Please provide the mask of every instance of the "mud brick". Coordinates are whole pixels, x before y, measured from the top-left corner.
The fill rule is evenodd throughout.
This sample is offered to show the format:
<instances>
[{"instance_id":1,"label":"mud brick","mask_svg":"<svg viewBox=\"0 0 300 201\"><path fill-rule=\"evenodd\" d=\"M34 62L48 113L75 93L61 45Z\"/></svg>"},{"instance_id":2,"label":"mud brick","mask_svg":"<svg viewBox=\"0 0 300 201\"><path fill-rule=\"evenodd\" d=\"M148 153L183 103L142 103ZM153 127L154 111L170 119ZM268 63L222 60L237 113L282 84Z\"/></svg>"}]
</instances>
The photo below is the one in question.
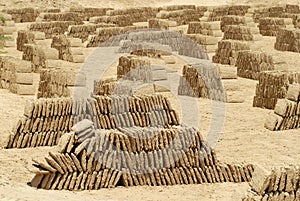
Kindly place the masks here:
<instances>
[{"instance_id":1,"label":"mud brick","mask_svg":"<svg viewBox=\"0 0 300 201\"><path fill-rule=\"evenodd\" d=\"M281 172L280 182L279 185L278 190L281 192L285 190L287 178L287 174L285 170L282 169Z\"/></svg>"},{"instance_id":2,"label":"mud brick","mask_svg":"<svg viewBox=\"0 0 300 201\"><path fill-rule=\"evenodd\" d=\"M32 187L38 188L44 177L44 175L42 174L36 174L33 178L30 183Z\"/></svg>"},{"instance_id":3,"label":"mud brick","mask_svg":"<svg viewBox=\"0 0 300 201\"><path fill-rule=\"evenodd\" d=\"M96 180L94 189L97 190L99 189L101 184L103 171L99 171L96 177Z\"/></svg>"},{"instance_id":4,"label":"mud brick","mask_svg":"<svg viewBox=\"0 0 300 201\"><path fill-rule=\"evenodd\" d=\"M80 185L83 177L84 172L80 172L76 179L75 184L73 188L75 190L79 190L80 189Z\"/></svg>"},{"instance_id":5,"label":"mud brick","mask_svg":"<svg viewBox=\"0 0 300 201\"><path fill-rule=\"evenodd\" d=\"M263 195L266 190L268 189L270 182L271 176L271 172L270 172L259 166L257 166L255 167L255 171L253 174L251 182L249 183L251 187L254 191L260 195Z\"/></svg>"},{"instance_id":6,"label":"mud brick","mask_svg":"<svg viewBox=\"0 0 300 201\"><path fill-rule=\"evenodd\" d=\"M74 172L71 177L70 182L68 188L68 190L75 190L75 187L77 179L77 172Z\"/></svg>"},{"instance_id":7,"label":"mud brick","mask_svg":"<svg viewBox=\"0 0 300 201\"><path fill-rule=\"evenodd\" d=\"M68 171L68 169L62 158L61 158L59 154L54 154L50 152L49 151L49 155L53 158L51 159L54 159L58 165L62 168L65 173L69 172Z\"/></svg>"},{"instance_id":8,"label":"mud brick","mask_svg":"<svg viewBox=\"0 0 300 201\"><path fill-rule=\"evenodd\" d=\"M21 148L22 142L24 137L24 133L21 133L17 141L16 147L19 148Z\"/></svg>"},{"instance_id":9,"label":"mud brick","mask_svg":"<svg viewBox=\"0 0 300 201\"><path fill-rule=\"evenodd\" d=\"M86 174L85 172L82 177L82 179L80 183L79 189L81 190L85 190L85 186L88 176L87 172Z\"/></svg>"},{"instance_id":10,"label":"mud brick","mask_svg":"<svg viewBox=\"0 0 300 201\"><path fill-rule=\"evenodd\" d=\"M57 190L62 190L65 183L67 179L68 175L69 174L66 174L62 175L62 176L57 186Z\"/></svg>"},{"instance_id":11,"label":"mud brick","mask_svg":"<svg viewBox=\"0 0 300 201\"><path fill-rule=\"evenodd\" d=\"M91 173L87 173L86 182L85 180L84 189L87 190L88 190L89 184L91 180L92 176L92 174Z\"/></svg>"}]
</instances>

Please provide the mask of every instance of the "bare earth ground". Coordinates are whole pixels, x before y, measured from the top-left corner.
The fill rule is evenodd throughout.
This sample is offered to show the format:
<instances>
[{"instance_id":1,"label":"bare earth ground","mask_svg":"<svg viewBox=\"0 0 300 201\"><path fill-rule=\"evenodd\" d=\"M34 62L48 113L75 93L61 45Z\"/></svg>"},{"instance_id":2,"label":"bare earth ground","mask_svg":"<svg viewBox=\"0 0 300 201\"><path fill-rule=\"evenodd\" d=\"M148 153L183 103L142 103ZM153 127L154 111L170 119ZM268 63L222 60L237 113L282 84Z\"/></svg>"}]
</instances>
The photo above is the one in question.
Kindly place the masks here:
<instances>
[{"instance_id":1,"label":"bare earth ground","mask_svg":"<svg viewBox=\"0 0 300 201\"><path fill-rule=\"evenodd\" d=\"M47 191L34 189L27 185L33 177L31 161L32 158L38 159L42 158L50 151L55 150L55 147L51 147L5 150L4 147L9 133L20 115L22 115L26 101L32 97L25 97L12 94L5 90L0 90L0 186L0 200L80 200L117 201L127 200L133 201L142 200L146 201L175 200L189 200L222 201L241 200L249 187L247 183L241 184L234 184L230 183L222 184L184 185L180 186L162 187L138 187L126 188L120 187L113 189L103 189L96 191L75 192L63 191ZM272 132L264 129L264 122L267 114L273 111L252 107L252 103L255 92L256 81L238 78L246 101L240 104L226 104L226 117L224 127L216 148L217 154L220 161L231 163L248 163L259 164L269 168L276 166L283 166L289 164L300 164L300 151L299 130L293 130L278 132ZM41 5L45 7L66 7L70 5L78 5L79 2L86 6L119 7L133 6L137 5L142 6L158 6L168 4L199 4L198 1L192 0L182 2L178 0L174 1L160 0L162 1L131 1L127 0L122 2L114 0L105 2L92 0L74 1L69 1L11 0L7 1L1 0L0 3L2 7L7 6L14 6ZM276 67L279 69L284 69L288 67L290 70L299 69L300 61L299 54L293 53L284 53L273 50L273 46L275 41L274 37L264 37L263 41L256 42L251 48L266 51L271 51L275 56L276 61L281 64ZM211 115L211 104L210 100L198 99L201 122L200 122L202 134L205 135L210 127ZM230 3L233 1L222 1L212 0L199 3L203 4L223 4ZM269 1L269 3L286 3L278 1ZM291 3L300 3L300 0L292 0ZM254 0L255 4L267 2ZM287 62L282 64L282 61Z\"/></svg>"}]
</instances>

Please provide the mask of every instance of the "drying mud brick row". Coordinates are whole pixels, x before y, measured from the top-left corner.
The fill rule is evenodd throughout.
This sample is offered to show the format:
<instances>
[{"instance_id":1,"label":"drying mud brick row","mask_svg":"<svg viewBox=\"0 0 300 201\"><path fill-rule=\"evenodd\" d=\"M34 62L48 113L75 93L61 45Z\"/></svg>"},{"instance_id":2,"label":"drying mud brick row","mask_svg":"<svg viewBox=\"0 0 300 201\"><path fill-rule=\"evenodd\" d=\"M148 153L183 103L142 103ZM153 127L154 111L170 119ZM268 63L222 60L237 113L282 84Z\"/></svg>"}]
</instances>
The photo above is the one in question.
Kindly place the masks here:
<instances>
[{"instance_id":1,"label":"drying mud brick row","mask_svg":"<svg viewBox=\"0 0 300 201\"><path fill-rule=\"evenodd\" d=\"M177 26L177 22L176 21L172 21L167 19L149 19L148 22L148 27L152 29L164 29L168 30L170 26L171 27L175 27Z\"/></svg>"},{"instance_id":2,"label":"drying mud brick row","mask_svg":"<svg viewBox=\"0 0 300 201\"><path fill-rule=\"evenodd\" d=\"M226 96L225 91L223 87L221 79L219 75L218 68L212 64L208 65L204 63L185 65L183 69L183 76L180 80L180 84L178 90L178 94L181 95L196 97L208 98L214 100L222 101L226 102Z\"/></svg>"},{"instance_id":3,"label":"drying mud brick row","mask_svg":"<svg viewBox=\"0 0 300 201\"><path fill-rule=\"evenodd\" d=\"M46 21L50 22L51 21L66 21L77 22L81 24L83 23L83 19L80 17L78 13L70 12L66 12L68 13L42 13L38 16L37 21L39 22Z\"/></svg>"},{"instance_id":4,"label":"drying mud brick row","mask_svg":"<svg viewBox=\"0 0 300 201\"><path fill-rule=\"evenodd\" d=\"M136 22L140 22L145 21L143 22L147 21L147 19L155 17L155 16L160 9L159 8L151 7L139 7L135 8L131 8L117 9L107 11L106 15L107 14L109 16L128 15L132 15L133 18L138 12L140 15L139 17L142 19L134 19L138 21L134 21Z\"/></svg>"},{"instance_id":5,"label":"drying mud brick row","mask_svg":"<svg viewBox=\"0 0 300 201\"><path fill-rule=\"evenodd\" d=\"M23 47L23 54L22 59L27 61L31 61L32 67L33 72L39 72L47 67L46 64L46 60L50 59L53 60L58 60L58 57L59 55L57 50L53 48L48 48L43 46L32 44L25 44Z\"/></svg>"},{"instance_id":6,"label":"drying mud brick row","mask_svg":"<svg viewBox=\"0 0 300 201\"><path fill-rule=\"evenodd\" d=\"M238 54L237 61L236 59L237 75L240 77L251 79L258 80L261 72L274 70L274 65L272 56L267 54L263 52L253 51L240 51Z\"/></svg>"},{"instance_id":7,"label":"drying mud brick row","mask_svg":"<svg viewBox=\"0 0 300 201\"><path fill-rule=\"evenodd\" d=\"M48 98L65 97L69 97L73 94L73 90L83 88L86 86L86 78L84 74L82 73L77 73L76 71L72 70L44 70L40 72L40 79L38 93L38 98Z\"/></svg>"},{"instance_id":8,"label":"drying mud brick row","mask_svg":"<svg viewBox=\"0 0 300 201\"><path fill-rule=\"evenodd\" d=\"M97 28L96 30L96 34L94 35L89 35L88 39L85 43L85 46L88 47L98 47L100 46L109 39L112 38L114 38L114 36L119 36L117 35L123 34L127 32L137 30L143 28L143 27L134 26L130 26L128 27L109 27ZM118 43L116 46L119 45Z\"/></svg>"},{"instance_id":9,"label":"drying mud brick row","mask_svg":"<svg viewBox=\"0 0 300 201\"><path fill-rule=\"evenodd\" d=\"M256 87L256 94L254 98L253 105L254 107L258 107L270 109L274 109L278 99L282 99L286 98L287 93L289 85L295 83L300 83L300 73L294 72L268 71L270 72L262 72L259 77L259 82Z\"/></svg>"},{"instance_id":10,"label":"drying mud brick row","mask_svg":"<svg viewBox=\"0 0 300 201\"><path fill-rule=\"evenodd\" d=\"M36 91L33 85L33 76L31 64L30 62L21 60L13 57L6 56L2 56L1 58L0 56L0 78L1 82L0 87L6 89L7 89L11 92L20 95L35 95Z\"/></svg>"},{"instance_id":11,"label":"drying mud brick row","mask_svg":"<svg viewBox=\"0 0 300 201\"><path fill-rule=\"evenodd\" d=\"M148 19L155 18L158 11L158 8L144 7L140 7L142 8L132 8L124 9L108 10L106 14L106 16L92 17L90 18L90 22L97 24L98 23L108 23L115 24L122 27L128 26L132 26L134 24L132 23L141 22L146 22Z\"/></svg>"},{"instance_id":12,"label":"drying mud brick row","mask_svg":"<svg viewBox=\"0 0 300 201\"><path fill-rule=\"evenodd\" d=\"M97 28L108 27L113 27L117 26L113 24L102 23L100 24L91 24L75 25L71 25L68 27L67 36L77 38L79 38L84 42L88 40L89 35L94 35L96 34L96 30Z\"/></svg>"},{"instance_id":13,"label":"drying mud brick row","mask_svg":"<svg viewBox=\"0 0 300 201\"><path fill-rule=\"evenodd\" d=\"M68 27L72 25L78 25L83 23L80 21L54 21L52 22L36 22L29 25L29 30L31 31L35 31L44 32L46 36L47 39L51 38L56 35L63 34L68 31Z\"/></svg>"},{"instance_id":14,"label":"drying mud brick row","mask_svg":"<svg viewBox=\"0 0 300 201\"><path fill-rule=\"evenodd\" d=\"M223 40L219 42L218 43L218 47L216 51L214 57L213 55L212 60L214 63L218 63L226 65L235 65L240 51L250 50L250 48L248 44L244 42L233 40Z\"/></svg>"},{"instance_id":15,"label":"drying mud brick row","mask_svg":"<svg viewBox=\"0 0 300 201\"><path fill-rule=\"evenodd\" d=\"M115 95L124 95L133 96L133 89L132 85L133 83L129 81L119 81L116 79L105 79L107 80L102 80L98 82L96 81L94 81L94 92L93 90L94 95L100 96Z\"/></svg>"},{"instance_id":16,"label":"drying mud brick row","mask_svg":"<svg viewBox=\"0 0 300 201\"><path fill-rule=\"evenodd\" d=\"M276 37L275 49L278 50L283 51L287 51L296 52L300 53L300 30L298 29L281 29L278 33Z\"/></svg>"},{"instance_id":17,"label":"drying mud brick row","mask_svg":"<svg viewBox=\"0 0 300 201\"><path fill-rule=\"evenodd\" d=\"M164 97L160 95L148 96L114 96L96 96L92 98L83 99L61 98L46 99L42 98L28 102L25 108L24 113L13 129L8 141L7 148L20 148L36 146L45 146L50 139L50 145L57 144L57 139L63 133L69 132L71 127L78 122L84 119L91 119L96 128L107 129L114 129L122 127L135 127L133 126L146 127L153 126L168 127L174 125L179 125L179 120L169 101ZM39 137L40 143L29 143L28 141L36 140L33 136ZM51 135L56 138L49 138Z\"/></svg>"},{"instance_id":18,"label":"drying mud brick row","mask_svg":"<svg viewBox=\"0 0 300 201\"><path fill-rule=\"evenodd\" d=\"M169 46L172 50L173 51L178 51L180 55L183 55L197 58L202 59L208 59L208 56L204 49L198 45L189 38L177 32L165 30L138 30L136 31L132 31L125 34L116 40L109 41L108 40L107 45L112 46L118 46L120 45L120 41L123 40L131 41L134 43L146 43L159 44ZM115 42L117 41L118 43Z\"/></svg>"},{"instance_id":19,"label":"drying mud brick row","mask_svg":"<svg viewBox=\"0 0 300 201\"><path fill-rule=\"evenodd\" d=\"M178 10L191 9L196 9L196 6L194 5L165 5L167 6L162 6L161 9L167 11L174 11Z\"/></svg>"},{"instance_id":20,"label":"drying mud brick row","mask_svg":"<svg viewBox=\"0 0 300 201\"><path fill-rule=\"evenodd\" d=\"M292 18L298 14L300 14L299 7L299 5L296 5L288 4L284 7L280 6L279 7L275 7L259 8L254 10L254 16L253 16L256 23L259 23L259 19L267 17L276 18L288 17L288 16Z\"/></svg>"},{"instance_id":21,"label":"drying mud brick row","mask_svg":"<svg viewBox=\"0 0 300 201\"><path fill-rule=\"evenodd\" d=\"M120 42L120 47L118 51L118 52L123 53L127 53L139 56L145 56L154 58L158 58L162 56L168 56L172 55L172 49L170 46L157 43L138 42L130 40L124 40Z\"/></svg>"},{"instance_id":22,"label":"drying mud brick row","mask_svg":"<svg viewBox=\"0 0 300 201\"><path fill-rule=\"evenodd\" d=\"M6 148L21 148L41 146L50 146L57 145L58 141L62 134L69 132L73 124L85 118L83 110L83 101L74 101L70 98L58 98L56 99L39 99L28 101L26 105L24 110L24 114L18 121L14 127L11 134Z\"/></svg>"},{"instance_id":23,"label":"drying mud brick row","mask_svg":"<svg viewBox=\"0 0 300 201\"><path fill-rule=\"evenodd\" d=\"M260 32L261 35L266 36L276 36L279 31L284 28L293 28L293 23L292 19L288 18L260 18L259 21L259 25L258 25Z\"/></svg>"},{"instance_id":24,"label":"drying mud brick row","mask_svg":"<svg viewBox=\"0 0 300 201\"><path fill-rule=\"evenodd\" d=\"M210 21L221 21L224 16L232 15L236 15L243 16L248 12L249 6L239 5L235 5L233 6L216 6L208 7L208 9L204 16L201 20Z\"/></svg>"},{"instance_id":25,"label":"drying mud brick row","mask_svg":"<svg viewBox=\"0 0 300 201\"><path fill-rule=\"evenodd\" d=\"M194 21L199 21L200 18L204 16L204 9L203 11L195 9L184 9L182 10L166 11L162 10L158 13L156 17L159 19L166 19L177 22L177 25L184 25Z\"/></svg>"},{"instance_id":26,"label":"drying mud brick row","mask_svg":"<svg viewBox=\"0 0 300 201\"><path fill-rule=\"evenodd\" d=\"M231 25L227 25L224 31L223 41L224 40L228 40L229 39L236 40L249 41L253 41L254 39L254 37L251 28L247 26Z\"/></svg>"},{"instance_id":27,"label":"drying mud brick row","mask_svg":"<svg viewBox=\"0 0 300 201\"><path fill-rule=\"evenodd\" d=\"M282 130L295 129L300 128L300 86L299 84L295 84L289 86L287 94L286 99L278 99L277 103L274 110L274 113L269 115L265 123L265 127L270 130L275 131Z\"/></svg>"},{"instance_id":28,"label":"drying mud brick row","mask_svg":"<svg viewBox=\"0 0 300 201\"><path fill-rule=\"evenodd\" d=\"M95 190L103 188L112 188L118 186L141 186L145 185L152 186L188 184L214 183L227 182L243 182L250 181L254 170L252 165L235 165L223 164L218 161L214 150L205 143L201 135L196 129L187 127L172 127L167 129L149 128L140 129L138 128L124 129L119 131L114 130L108 131L94 129L93 123L87 120L84 120L72 127L72 132L64 135L61 139L58 146L60 152L56 153L50 152L43 162L34 160L34 166L39 168L31 182L31 185L38 188L56 190ZM143 137L135 138L130 134L139 135L143 135ZM150 136L152 132L157 133L155 139ZM177 142L176 149L172 142Z\"/></svg>"},{"instance_id":29,"label":"drying mud brick row","mask_svg":"<svg viewBox=\"0 0 300 201\"><path fill-rule=\"evenodd\" d=\"M199 34L211 36L218 37L222 37L223 35L220 26L220 22L191 22L190 24L189 22L187 34Z\"/></svg>"},{"instance_id":30,"label":"drying mud brick row","mask_svg":"<svg viewBox=\"0 0 300 201\"><path fill-rule=\"evenodd\" d=\"M252 179L250 183L251 189L247 194L246 198L243 199L243 201L254 201L277 200L286 200L295 201L300 199L300 191L298 183L299 183L299 176L298 176L300 172L299 167L294 166L290 166L283 168L275 168L270 171L265 169L261 167L255 166L255 170L253 173Z\"/></svg>"},{"instance_id":31,"label":"drying mud brick row","mask_svg":"<svg viewBox=\"0 0 300 201\"><path fill-rule=\"evenodd\" d=\"M16 41L17 43L17 50L22 51L26 50L24 48L25 43L26 44L35 44L35 41L38 40L44 40L45 38L45 33L43 32L29 31L21 30L16 34L18 34L17 37Z\"/></svg>"},{"instance_id":32,"label":"drying mud brick row","mask_svg":"<svg viewBox=\"0 0 300 201\"><path fill-rule=\"evenodd\" d=\"M216 52L214 51L217 49L217 45L220 39L221 38L219 38L212 36L205 35L199 34L188 34L187 36L193 40L193 41L202 46L203 49L208 53Z\"/></svg>"},{"instance_id":33,"label":"drying mud brick row","mask_svg":"<svg viewBox=\"0 0 300 201\"><path fill-rule=\"evenodd\" d=\"M21 8L17 9L5 9L1 11L10 14L12 16L12 20L16 22L17 23L28 22L32 22L36 21L36 19L40 13L39 12L39 11L33 8Z\"/></svg>"},{"instance_id":34,"label":"drying mud brick row","mask_svg":"<svg viewBox=\"0 0 300 201\"><path fill-rule=\"evenodd\" d=\"M77 13L81 19L82 19L88 22L89 18L96 16L104 16L108 10L112 10L112 8L104 8L82 7L71 7L70 10L70 12Z\"/></svg>"},{"instance_id":35,"label":"drying mud brick row","mask_svg":"<svg viewBox=\"0 0 300 201\"><path fill-rule=\"evenodd\" d=\"M51 47L56 49L57 50L58 50L59 55L59 59L71 62L78 63L82 63L85 61L85 57L82 52L83 46L81 39L68 37L65 35L57 35L59 36L54 36L51 45Z\"/></svg>"}]
</instances>

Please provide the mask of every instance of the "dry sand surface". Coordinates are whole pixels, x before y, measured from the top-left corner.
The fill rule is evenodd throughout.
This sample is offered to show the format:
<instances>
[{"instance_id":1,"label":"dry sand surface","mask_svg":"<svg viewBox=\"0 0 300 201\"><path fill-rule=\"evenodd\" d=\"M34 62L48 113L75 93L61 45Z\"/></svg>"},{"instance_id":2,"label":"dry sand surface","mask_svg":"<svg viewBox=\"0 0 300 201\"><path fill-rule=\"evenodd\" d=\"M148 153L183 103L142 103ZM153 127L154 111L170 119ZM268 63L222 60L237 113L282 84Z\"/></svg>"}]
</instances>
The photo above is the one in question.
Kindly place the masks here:
<instances>
[{"instance_id":1,"label":"dry sand surface","mask_svg":"<svg viewBox=\"0 0 300 201\"><path fill-rule=\"evenodd\" d=\"M9 133L18 118L23 112L26 100L33 98L29 96L21 96L10 93L5 90L0 90L0 188L0 200L33 200L37 201L48 200L75 200L120 201L124 200L131 201L142 200L146 201L175 200L189 200L222 201L241 200L249 187L247 183L239 184L226 183L222 184L187 185L166 187L133 187L129 188L119 187L112 189L104 189L96 191L73 192L65 191L53 191L37 190L26 184L33 178L32 158L39 159L43 158L48 152L57 149L47 147L7 150L3 148L6 144ZM246 163L259 164L269 168L276 166L282 166L290 164L300 164L300 152L299 129L279 132L270 132L263 127L266 116L273 111L252 107L257 81L239 78L246 102L237 104L226 104L226 117L223 130L216 147L217 154L220 161L231 163ZM113 7L119 8L133 6L157 6L175 4L200 4L215 5L236 3L273 4L287 3L285 2L268 0L262 1L255 0L233 1L222 1L218 0L202 1L191 0L185 1L152 0L148 1L128 0L97 1L93 0L52 1L48 0L0 0L1 8L13 6L22 7L30 5L46 7L58 7L67 8L68 6L81 4L85 6ZM284 65L293 70L300 66L300 56L296 53L284 53L276 51L272 47L275 37L265 37L262 41L252 44L252 49L271 51L280 65L275 66L279 69ZM210 128L211 115L210 100L198 99L201 122L201 130L204 136ZM300 0L293 0L289 2L300 4Z\"/></svg>"}]
</instances>

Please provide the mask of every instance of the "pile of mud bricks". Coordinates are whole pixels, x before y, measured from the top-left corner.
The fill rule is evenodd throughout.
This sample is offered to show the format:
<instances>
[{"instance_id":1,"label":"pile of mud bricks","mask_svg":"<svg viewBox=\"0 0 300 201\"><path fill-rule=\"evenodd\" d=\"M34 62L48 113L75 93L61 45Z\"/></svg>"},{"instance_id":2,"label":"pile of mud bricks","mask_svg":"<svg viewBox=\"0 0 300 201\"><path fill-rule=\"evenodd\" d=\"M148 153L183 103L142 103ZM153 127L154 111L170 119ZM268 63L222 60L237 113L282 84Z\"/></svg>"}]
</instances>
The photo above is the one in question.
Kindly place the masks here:
<instances>
[{"instance_id":1,"label":"pile of mud bricks","mask_svg":"<svg viewBox=\"0 0 300 201\"><path fill-rule=\"evenodd\" d=\"M1 58L0 56L0 81L1 79L0 87L6 89L8 89L10 92L15 93L19 95L35 95L36 91L34 87L33 82L34 77L31 64L30 62L21 60L13 57L6 56L2 56Z\"/></svg>"},{"instance_id":2,"label":"pile of mud bricks","mask_svg":"<svg viewBox=\"0 0 300 201\"><path fill-rule=\"evenodd\" d=\"M278 50L283 51L287 51L296 52L300 53L300 30L298 29L281 29L278 33L276 37L275 49Z\"/></svg>"},{"instance_id":3,"label":"pile of mud bricks","mask_svg":"<svg viewBox=\"0 0 300 201\"><path fill-rule=\"evenodd\" d=\"M300 86L299 84L295 84L289 86L286 98L284 99L278 99L277 103L274 110L274 113L270 114L267 118L265 125L266 128L273 131L284 130L300 128Z\"/></svg>"},{"instance_id":4,"label":"pile of mud bricks","mask_svg":"<svg viewBox=\"0 0 300 201\"><path fill-rule=\"evenodd\" d=\"M240 77L251 79L258 80L261 72L274 70L274 64L272 56L267 54L263 52L253 51L248 51L240 51L238 52L238 56L235 64L237 68L237 75Z\"/></svg>"},{"instance_id":5,"label":"pile of mud bricks","mask_svg":"<svg viewBox=\"0 0 300 201\"><path fill-rule=\"evenodd\" d=\"M63 136L59 143L59 153L49 153L44 162L35 161L35 165L39 168L31 182L32 186L37 188L57 190L95 190L103 188L112 188L118 186L141 186L145 185L152 186L207 183L226 182L243 182L250 181L253 170L253 165L237 165L221 164L216 157L215 151L205 143L200 133L193 128L187 127L153 128L154 127L142 128L133 127L131 128L121 128L118 130L98 130L93 127L93 123L86 120L80 122L73 127L71 132ZM177 141L177 148L174 147L173 141ZM150 138L155 135L157 138Z\"/></svg>"},{"instance_id":6,"label":"pile of mud bricks","mask_svg":"<svg viewBox=\"0 0 300 201\"><path fill-rule=\"evenodd\" d=\"M42 70L40 73L40 79L38 93L37 97L40 98L50 98L65 97L69 97L73 94L74 90L84 90L84 89L86 85L86 79L85 74L81 73L78 73L74 70L52 70L46 69L48 70Z\"/></svg>"},{"instance_id":7,"label":"pile of mud bricks","mask_svg":"<svg viewBox=\"0 0 300 201\"><path fill-rule=\"evenodd\" d=\"M82 52L83 46L81 39L77 38L72 38L68 37L65 35L56 35L58 36L54 36L51 45L51 47L56 49L57 50L58 50L59 55L59 59L71 62L78 63L82 63L85 61L85 57Z\"/></svg>"},{"instance_id":8,"label":"pile of mud bricks","mask_svg":"<svg viewBox=\"0 0 300 201\"><path fill-rule=\"evenodd\" d=\"M300 171L298 167L290 166L283 168L274 168L270 171L265 169L261 167L255 166L255 171L253 172L253 176L251 182L249 183L251 187L250 191L247 194L243 201L253 201L276 200L288 200L295 201L300 199L299 178Z\"/></svg>"},{"instance_id":9,"label":"pile of mud bricks","mask_svg":"<svg viewBox=\"0 0 300 201\"><path fill-rule=\"evenodd\" d=\"M254 107L258 107L270 109L274 109L278 99L282 99L286 98L287 92L290 84L299 83L300 83L300 73L296 72L292 72L272 71L262 72L259 77L259 82L256 87L256 94L254 98L253 105Z\"/></svg>"}]
</instances>

